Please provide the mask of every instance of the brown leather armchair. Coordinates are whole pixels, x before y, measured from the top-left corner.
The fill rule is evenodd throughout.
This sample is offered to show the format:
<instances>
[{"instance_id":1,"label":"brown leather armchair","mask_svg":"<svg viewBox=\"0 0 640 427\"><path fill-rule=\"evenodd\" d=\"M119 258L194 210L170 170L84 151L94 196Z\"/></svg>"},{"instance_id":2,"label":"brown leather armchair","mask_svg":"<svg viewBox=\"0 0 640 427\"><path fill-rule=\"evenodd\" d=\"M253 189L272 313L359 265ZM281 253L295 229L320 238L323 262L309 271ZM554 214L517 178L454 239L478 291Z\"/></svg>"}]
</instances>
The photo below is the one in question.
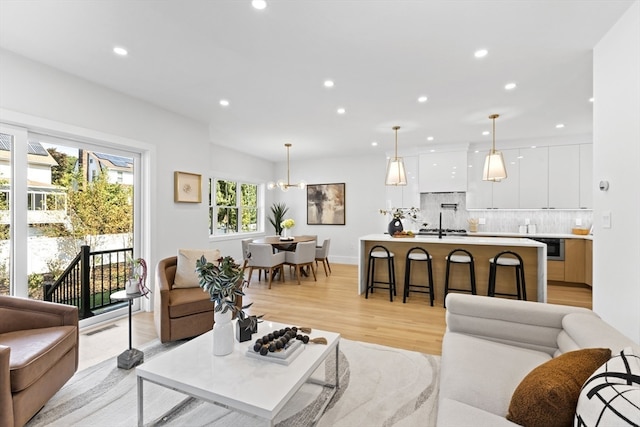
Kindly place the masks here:
<instances>
[{"instance_id":1,"label":"brown leather armchair","mask_svg":"<svg viewBox=\"0 0 640 427\"><path fill-rule=\"evenodd\" d=\"M76 307L48 302L8 296L0 296L0 427L9 427L22 426L34 416L44 405L74 374L78 367L78 311Z\"/></svg>"},{"instance_id":2,"label":"brown leather armchair","mask_svg":"<svg viewBox=\"0 0 640 427\"><path fill-rule=\"evenodd\" d=\"M156 291L154 295L154 322L161 343L197 336L212 329L214 322L214 305L208 293L203 291L201 287L183 288L173 288L177 265L177 257L173 256L160 260L156 269ZM241 296L237 301L238 306L243 305Z\"/></svg>"}]
</instances>

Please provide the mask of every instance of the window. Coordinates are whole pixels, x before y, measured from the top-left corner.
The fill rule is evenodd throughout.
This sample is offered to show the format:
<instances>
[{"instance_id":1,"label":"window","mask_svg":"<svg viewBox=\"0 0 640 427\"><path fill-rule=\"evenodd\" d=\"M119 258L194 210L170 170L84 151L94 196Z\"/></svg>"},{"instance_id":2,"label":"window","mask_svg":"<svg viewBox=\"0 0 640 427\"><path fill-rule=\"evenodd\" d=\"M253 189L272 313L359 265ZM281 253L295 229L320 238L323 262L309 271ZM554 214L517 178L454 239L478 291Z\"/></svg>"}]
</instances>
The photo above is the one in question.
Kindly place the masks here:
<instances>
[{"instance_id":1,"label":"window","mask_svg":"<svg viewBox=\"0 0 640 427\"><path fill-rule=\"evenodd\" d=\"M237 233L249 233L259 231L258 226L259 205L258 196L258 185L233 181L218 179L211 179L209 182L209 229L211 235L223 235Z\"/></svg>"}]
</instances>

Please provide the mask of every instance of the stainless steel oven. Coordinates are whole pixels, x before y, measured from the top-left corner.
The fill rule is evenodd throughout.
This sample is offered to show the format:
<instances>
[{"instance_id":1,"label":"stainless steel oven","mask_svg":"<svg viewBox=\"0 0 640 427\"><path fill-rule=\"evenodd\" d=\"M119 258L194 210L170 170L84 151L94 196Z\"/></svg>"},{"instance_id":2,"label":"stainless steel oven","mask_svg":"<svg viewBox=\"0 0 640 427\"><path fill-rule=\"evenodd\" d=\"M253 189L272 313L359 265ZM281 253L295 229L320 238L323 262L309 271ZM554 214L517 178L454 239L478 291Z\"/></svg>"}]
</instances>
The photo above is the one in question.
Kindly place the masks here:
<instances>
[{"instance_id":1,"label":"stainless steel oven","mask_svg":"<svg viewBox=\"0 0 640 427\"><path fill-rule=\"evenodd\" d=\"M563 261L565 258L565 240L561 238L536 238L538 237L530 239L538 241L547 245L547 260L552 260Z\"/></svg>"}]
</instances>

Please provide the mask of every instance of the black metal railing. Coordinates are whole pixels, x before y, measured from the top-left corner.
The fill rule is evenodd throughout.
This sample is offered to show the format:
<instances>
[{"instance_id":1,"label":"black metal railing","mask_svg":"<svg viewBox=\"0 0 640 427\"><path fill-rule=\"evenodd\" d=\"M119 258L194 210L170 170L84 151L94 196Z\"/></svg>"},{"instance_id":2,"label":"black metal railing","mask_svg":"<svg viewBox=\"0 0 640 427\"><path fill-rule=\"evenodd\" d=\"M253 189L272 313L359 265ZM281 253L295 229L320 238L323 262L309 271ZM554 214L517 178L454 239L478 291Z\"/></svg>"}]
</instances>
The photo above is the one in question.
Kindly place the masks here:
<instances>
[{"instance_id":1,"label":"black metal railing","mask_svg":"<svg viewBox=\"0 0 640 427\"><path fill-rule=\"evenodd\" d=\"M123 305L120 301L111 302L110 297L111 293L125 289L129 271L126 260L133 258L133 248L127 248L112 250L97 251L91 252L89 246L82 246L80 252L65 270L59 278L52 283L45 283L44 292L44 300L77 306L79 310L79 318L83 319L93 316L96 312L115 306Z\"/></svg>"}]
</instances>

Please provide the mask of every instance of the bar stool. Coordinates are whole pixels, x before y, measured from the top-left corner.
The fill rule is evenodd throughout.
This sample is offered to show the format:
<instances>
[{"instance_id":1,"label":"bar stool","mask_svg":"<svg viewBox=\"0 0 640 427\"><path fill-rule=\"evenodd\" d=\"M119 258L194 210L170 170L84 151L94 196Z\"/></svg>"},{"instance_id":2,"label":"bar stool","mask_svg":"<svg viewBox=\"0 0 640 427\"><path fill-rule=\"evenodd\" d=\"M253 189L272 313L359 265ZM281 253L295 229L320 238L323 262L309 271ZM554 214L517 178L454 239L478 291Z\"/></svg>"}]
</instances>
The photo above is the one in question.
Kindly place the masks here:
<instances>
[{"instance_id":1,"label":"bar stool","mask_svg":"<svg viewBox=\"0 0 640 427\"><path fill-rule=\"evenodd\" d=\"M469 292L473 295L477 294L476 286L474 258L470 252L464 249L459 248L453 250L445 257L446 261L446 274L445 279L444 302L444 307L446 307L446 296L450 290L462 292ZM451 264L469 264L470 282L470 289L453 288L449 287L449 277Z\"/></svg>"},{"instance_id":2,"label":"bar stool","mask_svg":"<svg viewBox=\"0 0 640 427\"><path fill-rule=\"evenodd\" d=\"M369 291L374 292L374 288L386 289L386 287L378 286L374 286L377 284L387 284L389 291L390 301L393 302L393 296L396 295L395 267L394 262L394 253L389 251L386 247L379 245L375 245L370 249L369 256L367 274L367 285L365 294L365 298L368 299ZM375 278L375 261L379 259L387 261L388 282L376 281Z\"/></svg>"},{"instance_id":3,"label":"bar stool","mask_svg":"<svg viewBox=\"0 0 640 427\"><path fill-rule=\"evenodd\" d=\"M524 271L524 264L520 255L512 251L502 251L489 260L490 264L490 268L488 288L488 296L492 297L496 295L509 296L517 297L518 300L526 300L526 291ZM497 269L498 266L511 267L515 267L516 283L516 294L502 293L495 292Z\"/></svg>"},{"instance_id":4,"label":"bar stool","mask_svg":"<svg viewBox=\"0 0 640 427\"><path fill-rule=\"evenodd\" d=\"M409 292L428 293L430 296L430 305L433 306L434 298L434 289L432 267L432 256L424 248L418 247L413 247L407 253L405 263L405 276L403 296L403 303L406 303L406 299L409 295ZM415 285L410 283L411 273L410 274L412 262L426 262L428 278L428 285Z\"/></svg>"}]
</instances>

